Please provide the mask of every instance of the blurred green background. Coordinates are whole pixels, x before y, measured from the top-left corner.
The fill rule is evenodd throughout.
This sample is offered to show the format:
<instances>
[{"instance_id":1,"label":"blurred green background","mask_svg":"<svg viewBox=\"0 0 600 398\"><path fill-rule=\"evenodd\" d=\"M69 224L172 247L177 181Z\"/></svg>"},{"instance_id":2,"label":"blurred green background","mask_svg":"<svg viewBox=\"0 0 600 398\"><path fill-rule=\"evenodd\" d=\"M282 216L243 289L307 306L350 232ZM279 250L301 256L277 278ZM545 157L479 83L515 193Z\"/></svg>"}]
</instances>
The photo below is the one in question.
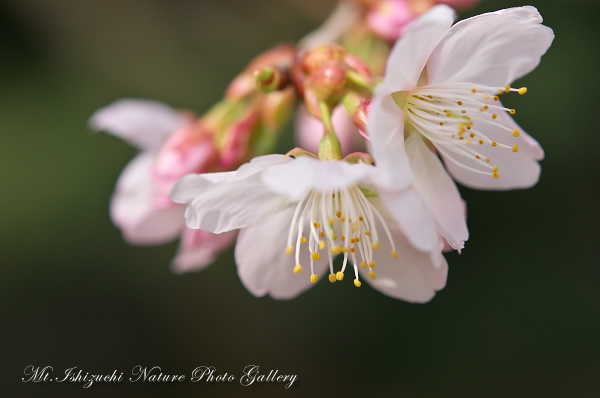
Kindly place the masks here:
<instances>
[{"instance_id":1,"label":"blurred green background","mask_svg":"<svg viewBox=\"0 0 600 398\"><path fill-rule=\"evenodd\" d=\"M11 397L309 396L490 397L600 397L600 264L597 253L600 221L598 76L599 4L596 0L533 1L558 37L539 68L520 82L529 88L528 96L508 98L519 111L517 121L541 142L546 151L541 182L531 190L494 193L460 189L468 203L470 239L462 255L449 255L450 271L447 287L428 305L413 305L391 299L366 286L321 283L291 302L251 297L238 280L231 250L203 272L177 276L167 267L178 245L135 247L126 244L108 218L108 201L119 173L136 151L113 136L89 133L85 122L94 110L120 97L152 98L201 113L220 97L226 84L255 55L282 40L297 40L320 23L334 5L334 0L169 1L165 0L0 0L0 162L1 168L0 225L1 390ZM74 365L90 372L128 371L135 365L160 366L169 373L187 373L200 364L238 375L247 363L300 376L289 391L277 384L242 387L238 384L100 384L84 391L80 384L22 384L23 369L30 364L54 366L59 372ZM515 1L483 0L469 15L524 3Z\"/></svg>"}]
</instances>

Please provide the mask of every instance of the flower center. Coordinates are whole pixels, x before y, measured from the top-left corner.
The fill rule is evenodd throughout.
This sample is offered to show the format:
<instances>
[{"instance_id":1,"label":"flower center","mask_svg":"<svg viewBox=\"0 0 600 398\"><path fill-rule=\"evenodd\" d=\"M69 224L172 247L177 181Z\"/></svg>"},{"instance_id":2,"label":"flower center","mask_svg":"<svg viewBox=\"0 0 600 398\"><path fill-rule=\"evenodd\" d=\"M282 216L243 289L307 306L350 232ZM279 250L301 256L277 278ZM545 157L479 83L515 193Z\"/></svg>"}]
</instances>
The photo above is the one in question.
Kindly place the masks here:
<instances>
[{"instance_id":1,"label":"flower center","mask_svg":"<svg viewBox=\"0 0 600 398\"><path fill-rule=\"evenodd\" d=\"M377 221L380 223L392 247L391 256L398 257L390 231L381 215L357 185L342 189L327 191L312 191L298 203L289 230L286 253L291 255L295 250L295 263L294 272L299 273L303 270L300 261L300 252L302 245L307 244L310 255L311 281L316 282L318 277L314 272L314 261L321 261L321 254L326 255L328 259L330 271L329 279L330 283L343 280L345 270L349 262L353 264L355 277L354 284L359 288L361 284L358 274L358 265L369 270L369 277L376 278L373 268L377 265L373 258L373 252L379 249L379 241ZM344 253L341 271L334 272L333 263L333 256ZM307 237L303 235L308 225Z\"/></svg>"},{"instance_id":2,"label":"flower center","mask_svg":"<svg viewBox=\"0 0 600 398\"><path fill-rule=\"evenodd\" d=\"M501 93L516 92L522 95L528 91L525 87L517 89L509 87L491 87L468 83L447 83L421 86L407 95L402 93L394 93L393 96L397 103L401 97L405 98L404 108L407 121L415 130L429 140L445 158L461 167L476 173L488 175L498 178L498 168L489 157L484 155L478 150L478 146L489 145L495 148L506 149L516 153L519 149L517 145L507 145L489 138L482 130L484 125L494 126L515 137L520 136L520 130L505 126L505 118L498 116L502 112L514 115L517 111L502 106L498 99ZM483 169L478 169L463 163L462 159L475 160Z\"/></svg>"}]
</instances>

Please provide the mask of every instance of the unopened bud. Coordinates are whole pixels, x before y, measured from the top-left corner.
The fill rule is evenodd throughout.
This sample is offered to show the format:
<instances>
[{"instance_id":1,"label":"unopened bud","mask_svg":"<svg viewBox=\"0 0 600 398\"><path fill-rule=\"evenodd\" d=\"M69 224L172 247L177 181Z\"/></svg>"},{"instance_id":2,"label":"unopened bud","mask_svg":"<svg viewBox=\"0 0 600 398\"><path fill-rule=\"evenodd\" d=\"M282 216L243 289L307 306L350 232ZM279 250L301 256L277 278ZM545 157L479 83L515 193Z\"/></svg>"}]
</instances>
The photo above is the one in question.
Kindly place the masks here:
<instances>
[{"instance_id":1,"label":"unopened bud","mask_svg":"<svg viewBox=\"0 0 600 398\"><path fill-rule=\"evenodd\" d=\"M277 91L267 94L261 109L261 116L266 129L271 132L277 131L283 127L290 117L296 101L296 95L292 86L283 90Z\"/></svg>"},{"instance_id":2,"label":"unopened bud","mask_svg":"<svg viewBox=\"0 0 600 398\"><path fill-rule=\"evenodd\" d=\"M332 44L328 44L316 48L307 52L304 57L302 68L305 73L310 75L326 63L330 61L342 61L347 52L340 46Z\"/></svg>"},{"instance_id":3,"label":"unopened bud","mask_svg":"<svg viewBox=\"0 0 600 398\"><path fill-rule=\"evenodd\" d=\"M314 93L318 100L326 101L335 93L342 89L345 85L346 71L343 65L338 61L328 61L310 75L307 81L305 81L305 89L307 85Z\"/></svg>"},{"instance_id":4,"label":"unopened bud","mask_svg":"<svg viewBox=\"0 0 600 398\"><path fill-rule=\"evenodd\" d=\"M370 104L370 100L361 96L353 92L349 92L351 93L346 94L342 100L342 102L347 112L351 115L352 121L362 134L366 138L368 132L367 127L367 118Z\"/></svg>"},{"instance_id":5,"label":"unopened bud","mask_svg":"<svg viewBox=\"0 0 600 398\"><path fill-rule=\"evenodd\" d=\"M268 66L261 69L257 69L254 73L254 77L257 88L266 93L269 93L284 88L289 82L288 73L280 68L271 66Z\"/></svg>"}]
</instances>

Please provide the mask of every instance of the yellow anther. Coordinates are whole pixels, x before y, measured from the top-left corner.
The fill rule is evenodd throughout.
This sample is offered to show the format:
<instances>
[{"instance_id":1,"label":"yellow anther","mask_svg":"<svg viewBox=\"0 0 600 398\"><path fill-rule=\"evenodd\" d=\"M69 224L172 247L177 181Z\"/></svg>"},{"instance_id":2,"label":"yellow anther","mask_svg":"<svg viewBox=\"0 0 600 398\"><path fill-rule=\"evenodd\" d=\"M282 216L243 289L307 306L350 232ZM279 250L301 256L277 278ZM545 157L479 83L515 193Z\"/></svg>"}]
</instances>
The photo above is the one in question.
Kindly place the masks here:
<instances>
[{"instance_id":1,"label":"yellow anther","mask_svg":"<svg viewBox=\"0 0 600 398\"><path fill-rule=\"evenodd\" d=\"M336 275L332 273L333 274L329 274L328 278L329 278L330 283L335 283L336 281Z\"/></svg>"},{"instance_id":2,"label":"yellow anther","mask_svg":"<svg viewBox=\"0 0 600 398\"><path fill-rule=\"evenodd\" d=\"M493 172L492 174L495 179L497 179L499 176L498 172Z\"/></svg>"},{"instance_id":3,"label":"yellow anther","mask_svg":"<svg viewBox=\"0 0 600 398\"><path fill-rule=\"evenodd\" d=\"M457 101L457 103L459 106L463 104L462 101Z\"/></svg>"},{"instance_id":4,"label":"yellow anther","mask_svg":"<svg viewBox=\"0 0 600 398\"><path fill-rule=\"evenodd\" d=\"M518 89L518 93L521 95L525 95L523 94L527 93L527 87L522 87Z\"/></svg>"},{"instance_id":5,"label":"yellow anther","mask_svg":"<svg viewBox=\"0 0 600 398\"><path fill-rule=\"evenodd\" d=\"M514 129L512 133L512 134L514 137L518 137L520 135L520 131L518 129Z\"/></svg>"},{"instance_id":6,"label":"yellow anther","mask_svg":"<svg viewBox=\"0 0 600 398\"><path fill-rule=\"evenodd\" d=\"M489 107L490 106L486 105L482 108L485 110L489 109Z\"/></svg>"},{"instance_id":7,"label":"yellow anther","mask_svg":"<svg viewBox=\"0 0 600 398\"><path fill-rule=\"evenodd\" d=\"M341 211L338 211L337 210L336 215L338 218L341 217L342 214Z\"/></svg>"},{"instance_id":8,"label":"yellow anther","mask_svg":"<svg viewBox=\"0 0 600 398\"><path fill-rule=\"evenodd\" d=\"M484 144L484 141L483 140L479 140L479 144Z\"/></svg>"},{"instance_id":9,"label":"yellow anther","mask_svg":"<svg viewBox=\"0 0 600 398\"><path fill-rule=\"evenodd\" d=\"M379 243L380 242L376 241L372 243L372 246L373 250L378 250L379 248Z\"/></svg>"},{"instance_id":10,"label":"yellow anther","mask_svg":"<svg viewBox=\"0 0 600 398\"><path fill-rule=\"evenodd\" d=\"M350 251L353 253L357 252L355 251L357 250L353 247L349 249L351 250Z\"/></svg>"},{"instance_id":11,"label":"yellow anther","mask_svg":"<svg viewBox=\"0 0 600 398\"><path fill-rule=\"evenodd\" d=\"M310 279L312 283L316 283L318 279L317 275L316 274L312 274L310 278Z\"/></svg>"},{"instance_id":12,"label":"yellow anther","mask_svg":"<svg viewBox=\"0 0 600 398\"><path fill-rule=\"evenodd\" d=\"M507 93L511 90L511 86L510 85L506 85L505 88L505 92Z\"/></svg>"},{"instance_id":13,"label":"yellow anther","mask_svg":"<svg viewBox=\"0 0 600 398\"><path fill-rule=\"evenodd\" d=\"M364 219L361 215L359 218L360 223L361 222L365 220Z\"/></svg>"},{"instance_id":14,"label":"yellow anther","mask_svg":"<svg viewBox=\"0 0 600 398\"><path fill-rule=\"evenodd\" d=\"M477 159L480 159L480 156L479 155L475 155L476 160Z\"/></svg>"},{"instance_id":15,"label":"yellow anther","mask_svg":"<svg viewBox=\"0 0 600 398\"><path fill-rule=\"evenodd\" d=\"M342 235L341 238L342 241L346 241L344 240L346 239L344 235Z\"/></svg>"},{"instance_id":16,"label":"yellow anther","mask_svg":"<svg viewBox=\"0 0 600 398\"><path fill-rule=\"evenodd\" d=\"M376 275L373 271L369 271L369 277L373 278L371 279L376 279Z\"/></svg>"},{"instance_id":17,"label":"yellow anther","mask_svg":"<svg viewBox=\"0 0 600 398\"><path fill-rule=\"evenodd\" d=\"M339 270L336 274L336 278L338 281L342 281L344 277L344 274L340 271Z\"/></svg>"},{"instance_id":18,"label":"yellow anther","mask_svg":"<svg viewBox=\"0 0 600 398\"><path fill-rule=\"evenodd\" d=\"M497 118L497 114L492 114L492 118L495 119Z\"/></svg>"},{"instance_id":19,"label":"yellow anther","mask_svg":"<svg viewBox=\"0 0 600 398\"><path fill-rule=\"evenodd\" d=\"M474 133L470 133L470 137L473 138L475 137L475 134Z\"/></svg>"},{"instance_id":20,"label":"yellow anther","mask_svg":"<svg viewBox=\"0 0 600 398\"><path fill-rule=\"evenodd\" d=\"M515 144L514 146L513 144L512 151L516 153L516 151L517 153L519 149L518 145Z\"/></svg>"},{"instance_id":21,"label":"yellow anther","mask_svg":"<svg viewBox=\"0 0 600 398\"><path fill-rule=\"evenodd\" d=\"M439 123L441 127L442 126L444 125L444 122L441 122Z\"/></svg>"},{"instance_id":22,"label":"yellow anther","mask_svg":"<svg viewBox=\"0 0 600 398\"><path fill-rule=\"evenodd\" d=\"M326 246L326 244L324 240L320 240L319 242L319 246L320 250L323 250Z\"/></svg>"},{"instance_id":23,"label":"yellow anther","mask_svg":"<svg viewBox=\"0 0 600 398\"><path fill-rule=\"evenodd\" d=\"M368 231L364 231L364 233L366 236L370 236L372 234Z\"/></svg>"},{"instance_id":24,"label":"yellow anther","mask_svg":"<svg viewBox=\"0 0 600 398\"><path fill-rule=\"evenodd\" d=\"M472 127L471 125L468 125L467 128L468 129L470 130Z\"/></svg>"},{"instance_id":25,"label":"yellow anther","mask_svg":"<svg viewBox=\"0 0 600 398\"><path fill-rule=\"evenodd\" d=\"M375 261L371 261L369 264L369 266L370 268L374 268L377 264Z\"/></svg>"},{"instance_id":26,"label":"yellow anther","mask_svg":"<svg viewBox=\"0 0 600 398\"><path fill-rule=\"evenodd\" d=\"M499 97L497 96L495 96L493 97L494 101L499 101Z\"/></svg>"},{"instance_id":27,"label":"yellow anther","mask_svg":"<svg viewBox=\"0 0 600 398\"><path fill-rule=\"evenodd\" d=\"M295 266L293 270L294 273L297 274L301 273L302 269L302 266L299 264L295 265Z\"/></svg>"},{"instance_id":28,"label":"yellow anther","mask_svg":"<svg viewBox=\"0 0 600 398\"><path fill-rule=\"evenodd\" d=\"M516 110L515 109L511 109L510 108L509 113L512 115L516 114Z\"/></svg>"},{"instance_id":29,"label":"yellow anther","mask_svg":"<svg viewBox=\"0 0 600 398\"><path fill-rule=\"evenodd\" d=\"M361 286L361 282L357 279L354 280L354 284L356 287L360 287Z\"/></svg>"},{"instance_id":30,"label":"yellow anther","mask_svg":"<svg viewBox=\"0 0 600 398\"><path fill-rule=\"evenodd\" d=\"M472 141L471 140L467 140L466 143L467 145L471 145L472 143Z\"/></svg>"},{"instance_id":31,"label":"yellow anther","mask_svg":"<svg viewBox=\"0 0 600 398\"><path fill-rule=\"evenodd\" d=\"M301 237L301 243L306 243L307 239L305 237Z\"/></svg>"},{"instance_id":32,"label":"yellow anther","mask_svg":"<svg viewBox=\"0 0 600 398\"><path fill-rule=\"evenodd\" d=\"M464 138L465 137L461 136L460 135L459 140L464 140Z\"/></svg>"},{"instance_id":33,"label":"yellow anther","mask_svg":"<svg viewBox=\"0 0 600 398\"><path fill-rule=\"evenodd\" d=\"M504 90L502 89L498 89L498 94L500 94L504 93Z\"/></svg>"},{"instance_id":34,"label":"yellow anther","mask_svg":"<svg viewBox=\"0 0 600 398\"><path fill-rule=\"evenodd\" d=\"M319 228L320 226L321 225L317 222L316 222L313 224L315 228Z\"/></svg>"},{"instance_id":35,"label":"yellow anther","mask_svg":"<svg viewBox=\"0 0 600 398\"><path fill-rule=\"evenodd\" d=\"M490 98L490 96L486 94L486 95L483 96L483 100L486 101L488 101Z\"/></svg>"},{"instance_id":36,"label":"yellow anther","mask_svg":"<svg viewBox=\"0 0 600 398\"><path fill-rule=\"evenodd\" d=\"M324 231L320 233L321 238L322 237L325 237L326 235Z\"/></svg>"},{"instance_id":37,"label":"yellow anther","mask_svg":"<svg viewBox=\"0 0 600 398\"><path fill-rule=\"evenodd\" d=\"M345 220L346 220L344 216L342 217L341 218L341 222L345 222Z\"/></svg>"},{"instance_id":38,"label":"yellow anther","mask_svg":"<svg viewBox=\"0 0 600 398\"><path fill-rule=\"evenodd\" d=\"M494 148L495 147L497 146L497 143L494 141L492 141L491 144Z\"/></svg>"},{"instance_id":39,"label":"yellow anther","mask_svg":"<svg viewBox=\"0 0 600 398\"><path fill-rule=\"evenodd\" d=\"M471 91L472 93L476 93L477 91L474 87Z\"/></svg>"},{"instance_id":40,"label":"yellow anther","mask_svg":"<svg viewBox=\"0 0 600 398\"><path fill-rule=\"evenodd\" d=\"M336 220L335 218L328 218L329 224L334 224Z\"/></svg>"},{"instance_id":41,"label":"yellow anther","mask_svg":"<svg viewBox=\"0 0 600 398\"><path fill-rule=\"evenodd\" d=\"M399 257L398 253L394 250L391 251L391 256L395 258L398 258Z\"/></svg>"},{"instance_id":42,"label":"yellow anther","mask_svg":"<svg viewBox=\"0 0 600 398\"><path fill-rule=\"evenodd\" d=\"M360 240L360 238L358 237L355 238L355 243L358 243Z\"/></svg>"},{"instance_id":43,"label":"yellow anther","mask_svg":"<svg viewBox=\"0 0 600 398\"><path fill-rule=\"evenodd\" d=\"M360 265L362 268L366 268L366 263L363 259L360 264Z\"/></svg>"},{"instance_id":44,"label":"yellow anther","mask_svg":"<svg viewBox=\"0 0 600 398\"><path fill-rule=\"evenodd\" d=\"M488 163L491 161L489 157L484 160Z\"/></svg>"},{"instance_id":45,"label":"yellow anther","mask_svg":"<svg viewBox=\"0 0 600 398\"><path fill-rule=\"evenodd\" d=\"M286 250L286 254L288 254L288 255L292 253L293 252L293 248L291 245L287 247Z\"/></svg>"},{"instance_id":46,"label":"yellow anther","mask_svg":"<svg viewBox=\"0 0 600 398\"><path fill-rule=\"evenodd\" d=\"M317 252L312 252L311 255L311 259L316 261L320 260L320 254Z\"/></svg>"},{"instance_id":47,"label":"yellow anther","mask_svg":"<svg viewBox=\"0 0 600 398\"><path fill-rule=\"evenodd\" d=\"M348 248L346 247L342 247L342 251L343 253L347 253L348 252Z\"/></svg>"},{"instance_id":48,"label":"yellow anther","mask_svg":"<svg viewBox=\"0 0 600 398\"><path fill-rule=\"evenodd\" d=\"M496 172L498 170L498 166L496 165L494 165L492 170L494 171L492 172Z\"/></svg>"},{"instance_id":49,"label":"yellow anther","mask_svg":"<svg viewBox=\"0 0 600 398\"><path fill-rule=\"evenodd\" d=\"M331 247L331 253L335 255L336 255L342 252L342 247L338 245Z\"/></svg>"},{"instance_id":50,"label":"yellow anther","mask_svg":"<svg viewBox=\"0 0 600 398\"><path fill-rule=\"evenodd\" d=\"M355 239L353 238L351 238L350 241L351 244L355 243Z\"/></svg>"}]
</instances>

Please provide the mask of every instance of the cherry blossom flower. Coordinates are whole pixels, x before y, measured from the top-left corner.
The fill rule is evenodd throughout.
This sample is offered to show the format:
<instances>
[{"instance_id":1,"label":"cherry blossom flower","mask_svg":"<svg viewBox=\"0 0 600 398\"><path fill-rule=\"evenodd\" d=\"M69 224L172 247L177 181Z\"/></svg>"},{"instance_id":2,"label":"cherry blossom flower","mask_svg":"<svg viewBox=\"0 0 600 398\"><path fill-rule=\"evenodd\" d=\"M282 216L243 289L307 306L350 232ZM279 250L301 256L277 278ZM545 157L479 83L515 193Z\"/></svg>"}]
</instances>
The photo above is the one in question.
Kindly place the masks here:
<instances>
[{"instance_id":1,"label":"cherry blossom flower","mask_svg":"<svg viewBox=\"0 0 600 398\"><path fill-rule=\"evenodd\" d=\"M427 302L445 285L447 269L435 223L426 206L407 184L397 185L392 189L378 183L376 167L362 161L367 155L351 155L345 160L321 160L305 153L296 157L277 155L257 157L234 172L214 173L185 176L174 185L170 195L173 201L187 204L186 217L188 227L219 233L240 229L235 251L239 277L251 293L257 296L270 295L274 298L285 299L294 297L314 283L328 271L329 282L343 281L346 268L353 269L355 286L361 287L360 275L385 294L412 302ZM344 256L341 268L336 272L332 261L336 255ZM306 268L310 269L308 276L298 275Z\"/></svg>"},{"instance_id":2,"label":"cherry blossom flower","mask_svg":"<svg viewBox=\"0 0 600 398\"><path fill-rule=\"evenodd\" d=\"M166 195L173 182L189 172L204 170L214 157L212 145L207 146L202 139L194 144L190 141L194 138L198 139L198 124L194 117L177 111L159 102L127 99L118 101L97 111L90 119L92 129L105 131L125 140L140 149L140 153L127 165L120 176L111 199L110 213L113 223L121 230L126 241L133 244L150 245L168 242L183 235L178 253L172 264L174 270L180 272L200 269L210 264L218 254L230 245L236 237L235 232L218 235L186 228L184 216L185 206L177 205L170 201Z\"/></svg>"},{"instance_id":3,"label":"cherry blossom flower","mask_svg":"<svg viewBox=\"0 0 600 398\"><path fill-rule=\"evenodd\" d=\"M414 23L396 44L388 61L384 82L377 87L371 106L369 121L369 132L374 156L379 165L388 170L388 178L408 162L422 162L424 167L411 167L417 184L426 185L432 194L436 192L440 202L454 195L453 204L458 207L456 195L442 188L441 184L453 191L437 157L429 150L434 148L442 157L448 170L456 180L467 186L486 189L509 189L530 187L538 181L540 170L538 162L545 155L540 145L510 118L516 111L503 106L498 97L503 93L526 94L527 88L512 88L510 84L534 69L551 44L554 36L551 29L541 24L542 18L535 8L530 6L507 9L481 15L461 21L453 26L454 12L447 6L437 6ZM431 179L423 175L428 170L434 170L439 179ZM444 213L441 207L435 207L438 214Z\"/></svg>"}]
</instances>

